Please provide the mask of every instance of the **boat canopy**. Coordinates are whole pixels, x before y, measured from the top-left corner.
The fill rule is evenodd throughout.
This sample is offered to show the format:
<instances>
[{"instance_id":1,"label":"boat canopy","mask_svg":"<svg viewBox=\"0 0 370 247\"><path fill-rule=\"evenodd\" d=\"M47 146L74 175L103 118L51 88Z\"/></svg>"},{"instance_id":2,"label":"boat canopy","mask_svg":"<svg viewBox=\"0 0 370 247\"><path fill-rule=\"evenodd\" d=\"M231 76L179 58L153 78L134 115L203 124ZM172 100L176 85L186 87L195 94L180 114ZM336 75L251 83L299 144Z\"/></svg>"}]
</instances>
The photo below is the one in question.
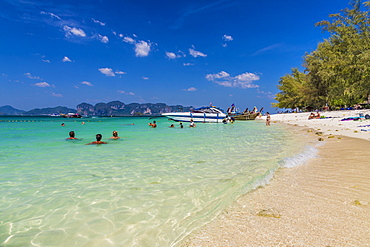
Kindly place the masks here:
<instances>
[{"instance_id":1,"label":"boat canopy","mask_svg":"<svg viewBox=\"0 0 370 247\"><path fill-rule=\"evenodd\" d=\"M224 112L220 109L216 107L199 107L201 108L197 108L192 111L192 113L215 113L215 114L219 113L223 113Z\"/></svg>"}]
</instances>

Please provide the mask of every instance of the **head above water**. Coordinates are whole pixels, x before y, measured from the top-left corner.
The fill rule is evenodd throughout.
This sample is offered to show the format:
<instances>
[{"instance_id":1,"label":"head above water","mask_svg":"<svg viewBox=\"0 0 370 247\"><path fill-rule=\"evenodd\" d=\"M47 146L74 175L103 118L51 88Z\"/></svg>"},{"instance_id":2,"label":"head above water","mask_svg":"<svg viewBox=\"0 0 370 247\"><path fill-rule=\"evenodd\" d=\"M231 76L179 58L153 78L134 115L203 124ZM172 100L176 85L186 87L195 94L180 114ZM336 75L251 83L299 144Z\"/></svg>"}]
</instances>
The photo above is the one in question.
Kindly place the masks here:
<instances>
[{"instance_id":1,"label":"head above water","mask_svg":"<svg viewBox=\"0 0 370 247\"><path fill-rule=\"evenodd\" d=\"M74 136L75 138L75 132L74 131L70 131L69 134L69 136L73 138Z\"/></svg>"},{"instance_id":2,"label":"head above water","mask_svg":"<svg viewBox=\"0 0 370 247\"><path fill-rule=\"evenodd\" d=\"M118 137L118 132L117 131L113 131L113 135L114 137Z\"/></svg>"},{"instance_id":3,"label":"head above water","mask_svg":"<svg viewBox=\"0 0 370 247\"><path fill-rule=\"evenodd\" d=\"M96 136L96 140L99 141L101 141L102 137L102 135L101 134L97 134Z\"/></svg>"}]
</instances>

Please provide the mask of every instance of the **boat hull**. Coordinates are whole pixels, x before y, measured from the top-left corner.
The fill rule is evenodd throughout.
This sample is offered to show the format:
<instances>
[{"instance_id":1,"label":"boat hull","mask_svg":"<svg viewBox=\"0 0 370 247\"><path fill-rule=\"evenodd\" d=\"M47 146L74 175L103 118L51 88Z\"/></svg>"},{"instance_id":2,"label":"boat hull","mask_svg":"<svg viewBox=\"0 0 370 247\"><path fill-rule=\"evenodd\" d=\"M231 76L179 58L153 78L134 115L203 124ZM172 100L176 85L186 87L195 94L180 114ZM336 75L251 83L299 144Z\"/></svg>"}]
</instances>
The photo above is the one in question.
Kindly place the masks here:
<instances>
[{"instance_id":1,"label":"boat hull","mask_svg":"<svg viewBox=\"0 0 370 247\"><path fill-rule=\"evenodd\" d=\"M246 120L253 120L260 114L258 113L252 113L250 114L243 114L235 115L231 115L229 116L235 119L236 120L240 120L238 121L243 120L241 121Z\"/></svg>"},{"instance_id":2,"label":"boat hull","mask_svg":"<svg viewBox=\"0 0 370 247\"><path fill-rule=\"evenodd\" d=\"M177 113L167 113L161 114L175 121L182 122L189 122L192 120L195 122L214 123L222 123L222 120L226 118L228 116L225 114L221 113L217 114L213 113L196 113L184 112L181 112Z\"/></svg>"}]
</instances>

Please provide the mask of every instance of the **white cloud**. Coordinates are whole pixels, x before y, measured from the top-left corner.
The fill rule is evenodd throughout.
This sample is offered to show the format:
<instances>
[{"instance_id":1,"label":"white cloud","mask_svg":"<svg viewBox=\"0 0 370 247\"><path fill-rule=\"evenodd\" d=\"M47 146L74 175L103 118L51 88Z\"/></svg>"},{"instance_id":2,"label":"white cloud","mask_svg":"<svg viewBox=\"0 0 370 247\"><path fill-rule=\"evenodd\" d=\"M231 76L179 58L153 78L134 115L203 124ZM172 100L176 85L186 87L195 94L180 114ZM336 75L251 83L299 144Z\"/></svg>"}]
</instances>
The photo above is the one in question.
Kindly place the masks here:
<instances>
[{"instance_id":1,"label":"white cloud","mask_svg":"<svg viewBox=\"0 0 370 247\"><path fill-rule=\"evenodd\" d=\"M147 80L151 79L148 77L144 77L143 75L142 79Z\"/></svg>"},{"instance_id":2,"label":"white cloud","mask_svg":"<svg viewBox=\"0 0 370 247\"><path fill-rule=\"evenodd\" d=\"M121 71L117 71L113 73L117 74L121 74L119 75L126 74L126 72Z\"/></svg>"},{"instance_id":3,"label":"white cloud","mask_svg":"<svg viewBox=\"0 0 370 247\"><path fill-rule=\"evenodd\" d=\"M198 90L194 87L190 87L190 88L184 90L186 91L190 91L188 92L192 91L196 91Z\"/></svg>"},{"instance_id":4,"label":"white cloud","mask_svg":"<svg viewBox=\"0 0 370 247\"><path fill-rule=\"evenodd\" d=\"M49 86L51 85L46 82L42 82L38 83L35 83L34 86L41 87L51 87Z\"/></svg>"},{"instance_id":5,"label":"white cloud","mask_svg":"<svg viewBox=\"0 0 370 247\"><path fill-rule=\"evenodd\" d=\"M93 36L95 37L100 41L103 43L108 43L109 42L109 38L107 36L99 35L101 34L97 34Z\"/></svg>"},{"instance_id":6,"label":"white cloud","mask_svg":"<svg viewBox=\"0 0 370 247\"><path fill-rule=\"evenodd\" d=\"M46 15L50 15L50 16L59 20L61 20L61 18L57 15L50 12L46 12L42 11L39 13Z\"/></svg>"},{"instance_id":7,"label":"white cloud","mask_svg":"<svg viewBox=\"0 0 370 247\"><path fill-rule=\"evenodd\" d=\"M76 35L74 36L86 37L86 36L85 32L81 29L74 27L70 27L66 25L62 27L64 28L63 29L66 33L67 38L69 36Z\"/></svg>"},{"instance_id":8,"label":"white cloud","mask_svg":"<svg viewBox=\"0 0 370 247\"><path fill-rule=\"evenodd\" d=\"M150 51L151 51L151 46L152 44L145 41L141 40L138 41L130 37L124 37L122 41L131 44L132 44L136 47L134 48L136 57L144 57L148 56ZM136 37L138 36L134 35L132 36Z\"/></svg>"},{"instance_id":9,"label":"white cloud","mask_svg":"<svg viewBox=\"0 0 370 247\"><path fill-rule=\"evenodd\" d=\"M72 62L67 56L63 56L65 57L62 59L62 62Z\"/></svg>"},{"instance_id":10,"label":"white cloud","mask_svg":"<svg viewBox=\"0 0 370 247\"><path fill-rule=\"evenodd\" d=\"M166 54L167 58L172 59L183 57L186 57L186 54L180 50L176 53L172 52L166 52Z\"/></svg>"},{"instance_id":11,"label":"white cloud","mask_svg":"<svg viewBox=\"0 0 370 247\"><path fill-rule=\"evenodd\" d=\"M238 75L234 77L230 76L231 75L224 71L222 71L216 74L208 74L206 75L206 79L213 82L225 87L237 87L245 89L248 88L257 88L260 87L252 82L257 81L261 78L257 75L252 73L248 73L248 72Z\"/></svg>"},{"instance_id":12,"label":"white cloud","mask_svg":"<svg viewBox=\"0 0 370 247\"><path fill-rule=\"evenodd\" d=\"M133 38L129 37L125 37L124 36L123 41L130 44L135 44L135 40Z\"/></svg>"},{"instance_id":13,"label":"white cloud","mask_svg":"<svg viewBox=\"0 0 370 247\"><path fill-rule=\"evenodd\" d=\"M136 94L132 92L127 92L122 90L118 90L119 93L123 94L130 95L134 96Z\"/></svg>"},{"instance_id":14,"label":"white cloud","mask_svg":"<svg viewBox=\"0 0 370 247\"><path fill-rule=\"evenodd\" d=\"M37 79L41 80L41 78L37 76L32 76L31 73L25 73L24 76L25 74L28 78L33 79Z\"/></svg>"},{"instance_id":15,"label":"white cloud","mask_svg":"<svg viewBox=\"0 0 370 247\"><path fill-rule=\"evenodd\" d=\"M233 37L229 35L225 35L227 34L223 35L222 39L224 40L222 41L229 42L233 40ZM227 43L223 43L222 45L223 47L227 47Z\"/></svg>"},{"instance_id":16,"label":"white cloud","mask_svg":"<svg viewBox=\"0 0 370 247\"><path fill-rule=\"evenodd\" d=\"M267 47L261 49L255 52L253 55L260 55L258 54L263 53L267 51L274 50L282 46L282 44L281 43L278 43L271 45Z\"/></svg>"},{"instance_id":17,"label":"white cloud","mask_svg":"<svg viewBox=\"0 0 370 247\"><path fill-rule=\"evenodd\" d=\"M192 63L183 63L183 66L191 66L195 64Z\"/></svg>"},{"instance_id":18,"label":"white cloud","mask_svg":"<svg viewBox=\"0 0 370 247\"><path fill-rule=\"evenodd\" d=\"M63 97L63 95L61 94L56 93L52 92L52 96L55 97Z\"/></svg>"},{"instance_id":19,"label":"white cloud","mask_svg":"<svg viewBox=\"0 0 370 247\"><path fill-rule=\"evenodd\" d=\"M93 86L93 84L87 81L83 81L82 83L81 81L81 84L89 86Z\"/></svg>"},{"instance_id":20,"label":"white cloud","mask_svg":"<svg viewBox=\"0 0 370 247\"><path fill-rule=\"evenodd\" d=\"M139 42L135 44L135 52L137 57L144 57L148 56L149 53L151 49L151 44L144 41L139 41Z\"/></svg>"},{"instance_id":21,"label":"white cloud","mask_svg":"<svg viewBox=\"0 0 370 247\"><path fill-rule=\"evenodd\" d=\"M260 94L266 95L264 96L267 98L274 99L275 97L275 95L269 91L265 92L267 91L264 91L257 89L257 93ZM262 98L264 97L260 97L258 98Z\"/></svg>"},{"instance_id":22,"label":"white cloud","mask_svg":"<svg viewBox=\"0 0 370 247\"><path fill-rule=\"evenodd\" d=\"M166 52L166 56L170 59L174 59L178 57L175 53L171 52Z\"/></svg>"},{"instance_id":23,"label":"white cloud","mask_svg":"<svg viewBox=\"0 0 370 247\"><path fill-rule=\"evenodd\" d=\"M232 41L233 39L233 37L225 34L226 35L223 35L222 39L225 41Z\"/></svg>"},{"instance_id":24,"label":"white cloud","mask_svg":"<svg viewBox=\"0 0 370 247\"><path fill-rule=\"evenodd\" d=\"M93 22L98 24L102 26L105 26L107 24L105 23L104 23L93 18L92 19Z\"/></svg>"},{"instance_id":25,"label":"white cloud","mask_svg":"<svg viewBox=\"0 0 370 247\"><path fill-rule=\"evenodd\" d=\"M50 60L44 59L41 60L46 63L51 63Z\"/></svg>"},{"instance_id":26,"label":"white cloud","mask_svg":"<svg viewBox=\"0 0 370 247\"><path fill-rule=\"evenodd\" d=\"M99 68L98 70L103 74L105 74L107 76L115 76L115 74L111 68Z\"/></svg>"},{"instance_id":27,"label":"white cloud","mask_svg":"<svg viewBox=\"0 0 370 247\"><path fill-rule=\"evenodd\" d=\"M196 49L190 48L189 47L189 52L191 56L196 57L200 56L201 57L207 57L207 55L199 51L194 50Z\"/></svg>"}]
</instances>

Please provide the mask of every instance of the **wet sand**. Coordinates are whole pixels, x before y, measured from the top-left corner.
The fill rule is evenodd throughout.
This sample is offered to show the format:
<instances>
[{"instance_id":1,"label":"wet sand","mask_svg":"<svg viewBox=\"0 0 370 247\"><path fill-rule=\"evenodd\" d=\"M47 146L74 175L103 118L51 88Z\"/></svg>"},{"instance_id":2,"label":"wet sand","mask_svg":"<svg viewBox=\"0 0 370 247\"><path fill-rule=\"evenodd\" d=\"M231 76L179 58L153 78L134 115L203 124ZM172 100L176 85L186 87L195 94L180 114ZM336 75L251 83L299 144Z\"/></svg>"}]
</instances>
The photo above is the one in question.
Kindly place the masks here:
<instances>
[{"instance_id":1,"label":"wet sand","mask_svg":"<svg viewBox=\"0 0 370 247\"><path fill-rule=\"evenodd\" d=\"M330 138L323 136L325 144L319 147L318 157L310 160L308 164L292 168L282 168L278 170L270 184L240 197L232 206L228 208L212 222L192 234L182 245L188 247L203 246L324 246L370 246L370 141L345 136ZM314 135L313 131L310 135Z\"/></svg>"}]
</instances>

